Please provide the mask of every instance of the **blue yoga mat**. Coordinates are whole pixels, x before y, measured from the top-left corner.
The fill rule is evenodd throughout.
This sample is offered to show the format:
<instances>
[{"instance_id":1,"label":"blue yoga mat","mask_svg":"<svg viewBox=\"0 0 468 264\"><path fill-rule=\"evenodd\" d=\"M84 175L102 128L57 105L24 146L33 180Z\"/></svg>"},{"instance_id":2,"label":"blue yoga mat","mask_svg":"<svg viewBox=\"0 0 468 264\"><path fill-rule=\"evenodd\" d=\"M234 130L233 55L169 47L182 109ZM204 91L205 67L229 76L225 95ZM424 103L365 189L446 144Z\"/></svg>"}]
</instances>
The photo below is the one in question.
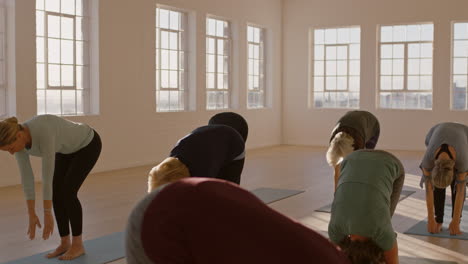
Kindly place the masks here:
<instances>
[{"instance_id":1,"label":"blue yoga mat","mask_svg":"<svg viewBox=\"0 0 468 264\"><path fill-rule=\"evenodd\" d=\"M401 201L408 197L412 194L416 192L415 191L409 190L402 190L401 192L399 201ZM315 211L320 212L331 213L331 210L332 204L329 204L327 205L315 210Z\"/></svg>"},{"instance_id":2,"label":"blue yoga mat","mask_svg":"<svg viewBox=\"0 0 468 264\"><path fill-rule=\"evenodd\" d=\"M285 189L265 188L258 188L250 191L266 204L269 204L298 194L304 192L303 190L293 190Z\"/></svg>"},{"instance_id":3,"label":"blue yoga mat","mask_svg":"<svg viewBox=\"0 0 468 264\"><path fill-rule=\"evenodd\" d=\"M91 240L84 241L84 246L87 253L71 261L62 261L57 258L49 259L43 257L52 250L27 257L3 263L1 264L49 264L58 263L62 264L66 263L75 264L101 264L110 262L125 257L124 234L122 231Z\"/></svg>"},{"instance_id":4,"label":"blue yoga mat","mask_svg":"<svg viewBox=\"0 0 468 264\"><path fill-rule=\"evenodd\" d=\"M468 240L468 207L466 204L463 208L463 214L462 220L460 224L460 228L463 233L462 235L458 235L454 236L450 235L448 228L451 221L451 205L446 204L444 208L444 221L441 233L436 234L432 234L427 231L427 219L422 220L415 225L408 229L404 234L409 234L425 236L429 236L447 238L459 239L464 240Z\"/></svg>"}]
</instances>

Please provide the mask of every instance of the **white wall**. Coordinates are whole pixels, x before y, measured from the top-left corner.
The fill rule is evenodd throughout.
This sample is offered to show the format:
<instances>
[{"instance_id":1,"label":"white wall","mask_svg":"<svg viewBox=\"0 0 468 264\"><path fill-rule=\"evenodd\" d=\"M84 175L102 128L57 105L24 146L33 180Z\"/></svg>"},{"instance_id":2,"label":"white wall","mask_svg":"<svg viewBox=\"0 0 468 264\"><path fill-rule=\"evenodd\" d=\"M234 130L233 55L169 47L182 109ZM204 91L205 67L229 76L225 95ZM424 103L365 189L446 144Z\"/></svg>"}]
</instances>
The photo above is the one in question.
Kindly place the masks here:
<instances>
[{"instance_id":1,"label":"white wall","mask_svg":"<svg viewBox=\"0 0 468 264\"><path fill-rule=\"evenodd\" d=\"M309 59L308 33L311 27L334 27L352 25L359 25L361 29L361 108L372 112L378 117L381 124L381 133L378 148L409 150L423 150L425 136L430 127L439 122L446 121L461 122L468 125L468 112L450 111L450 87L451 21L468 21L468 1L462 0L443 1L439 0L394 0L390 1L376 0L288 0L283 2L283 129L284 143L291 144L324 146L328 145L329 135L336 122L347 110L319 109L309 109L307 105L308 87L308 69ZM434 76L433 111L413 110L409 111L376 109L376 103L377 64L377 29L379 24L406 23L417 23L421 22L434 22Z\"/></svg>"},{"instance_id":2,"label":"white wall","mask_svg":"<svg viewBox=\"0 0 468 264\"><path fill-rule=\"evenodd\" d=\"M281 16L281 0L173 0L157 1L157 3L184 9L195 12L197 19L196 57L197 61L197 110L192 112L168 113L156 113L154 99L155 75L154 66L155 50L155 0L100 0L99 6L100 58L100 114L95 116L71 117L71 120L88 123L99 132L103 140L103 151L94 171L102 171L155 163L166 157L177 140L198 126L206 124L215 111L205 111L205 79L205 61L204 46L205 17L207 13L223 17L231 21L238 30L237 60L239 64L235 78L238 84L236 88L239 95L239 107L232 110L241 114L248 120L250 130L247 148L253 148L281 144ZM16 41L17 115L20 120L26 120L36 114L35 81L35 0L30 0L16 1ZM265 26L268 35L271 59L270 92L272 92L272 107L259 110L246 110L246 101L246 29L247 22ZM0 155L0 186L18 184L20 179L15 159L3 151ZM34 159L33 164L36 174L36 179L40 179L40 160Z\"/></svg>"}]
</instances>

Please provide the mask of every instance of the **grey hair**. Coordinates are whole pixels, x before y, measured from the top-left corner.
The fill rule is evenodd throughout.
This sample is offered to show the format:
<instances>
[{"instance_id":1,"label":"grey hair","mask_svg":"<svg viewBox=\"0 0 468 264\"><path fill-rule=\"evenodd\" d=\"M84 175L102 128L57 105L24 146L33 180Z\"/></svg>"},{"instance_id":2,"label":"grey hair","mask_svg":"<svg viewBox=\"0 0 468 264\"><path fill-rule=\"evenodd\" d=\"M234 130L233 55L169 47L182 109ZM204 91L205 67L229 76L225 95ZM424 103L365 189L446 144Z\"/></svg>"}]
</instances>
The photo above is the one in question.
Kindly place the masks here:
<instances>
[{"instance_id":1,"label":"grey hair","mask_svg":"<svg viewBox=\"0 0 468 264\"><path fill-rule=\"evenodd\" d=\"M449 186L453 180L454 178L454 169L455 161L451 159L439 159L435 160L435 165L432 171L431 176L431 182L435 187L443 189Z\"/></svg>"},{"instance_id":2,"label":"grey hair","mask_svg":"<svg viewBox=\"0 0 468 264\"><path fill-rule=\"evenodd\" d=\"M354 151L354 140L352 136L344 132L338 132L334 137L331 142L326 155L327 161L330 166L335 166L341 162L343 158Z\"/></svg>"}]
</instances>

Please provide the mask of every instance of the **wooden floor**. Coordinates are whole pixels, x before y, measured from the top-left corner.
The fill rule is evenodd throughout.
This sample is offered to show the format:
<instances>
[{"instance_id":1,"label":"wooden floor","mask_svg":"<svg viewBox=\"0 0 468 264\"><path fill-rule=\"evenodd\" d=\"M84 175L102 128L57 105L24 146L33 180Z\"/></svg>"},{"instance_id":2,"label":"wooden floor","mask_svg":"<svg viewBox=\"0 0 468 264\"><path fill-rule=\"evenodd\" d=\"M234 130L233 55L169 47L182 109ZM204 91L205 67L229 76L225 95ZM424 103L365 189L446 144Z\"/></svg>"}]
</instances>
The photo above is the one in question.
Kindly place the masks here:
<instances>
[{"instance_id":1,"label":"wooden floor","mask_svg":"<svg viewBox=\"0 0 468 264\"><path fill-rule=\"evenodd\" d=\"M326 236L329 214L314 212L314 210L332 202L332 170L326 165L324 148L296 146L278 146L248 151L241 186L247 189L261 187L284 188L305 190L304 193L273 203L271 207L301 222ZM84 239L91 239L115 232L124 230L127 217L134 204L145 195L147 178L147 174L152 165L145 166L89 175L80 192L80 197L84 210ZM398 236L400 263L468 263L468 240L447 239L419 236L410 236L402 233L425 217L426 213L423 190L419 189L419 177L410 175L405 179L405 187L417 190L414 194L400 203L393 219L393 224ZM20 186L0 188L0 263L46 251L55 247L59 239L56 232L53 238L46 241L39 239L29 241L26 236L27 226L27 217L25 204ZM392 151L403 163L408 174L420 175L418 167L423 152ZM116 264L125 264L126 260L122 259L111 263ZM37 185L36 190L42 190Z\"/></svg>"}]
</instances>

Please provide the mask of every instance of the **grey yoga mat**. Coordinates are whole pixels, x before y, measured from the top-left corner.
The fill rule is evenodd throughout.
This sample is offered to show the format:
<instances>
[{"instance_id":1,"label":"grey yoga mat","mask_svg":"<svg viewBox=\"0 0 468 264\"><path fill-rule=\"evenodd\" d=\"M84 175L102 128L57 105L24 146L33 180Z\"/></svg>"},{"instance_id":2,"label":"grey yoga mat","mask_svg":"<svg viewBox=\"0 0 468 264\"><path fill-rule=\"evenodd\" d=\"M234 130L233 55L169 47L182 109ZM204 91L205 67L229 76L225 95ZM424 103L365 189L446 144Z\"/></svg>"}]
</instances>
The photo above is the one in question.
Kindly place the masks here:
<instances>
[{"instance_id":1,"label":"grey yoga mat","mask_svg":"<svg viewBox=\"0 0 468 264\"><path fill-rule=\"evenodd\" d=\"M304 192L303 190L278 189L272 188L258 188L250 191L266 204L272 203L298 194Z\"/></svg>"},{"instance_id":2,"label":"grey yoga mat","mask_svg":"<svg viewBox=\"0 0 468 264\"><path fill-rule=\"evenodd\" d=\"M448 228L451 221L451 208L452 208L450 204L446 204L444 208L444 221L441 233L436 234L432 234L427 231L427 219L422 220L403 233L409 234L425 236L429 236L447 238L459 239L464 240L468 240L468 205L463 206L462 220L460 224L460 228L463 233L462 235L458 235L454 236L450 235Z\"/></svg>"},{"instance_id":3,"label":"grey yoga mat","mask_svg":"<svg viewBox=\"0 0 468 264\"><path fill-rule=\"evenodd\" d=\"M399 261L400 263L411 264L457 264L457 262L453 261L443 260L431 259L415 257L403 256L399 256Z\"/></svg>"},{"instance_id":4,"label":"grey yoga mat","mask_svg":"<svg viewBox=\"0 0 468 264\"><path fill-rule=\"evenodd\" d=\"M401 201L408 197L414 193L415 193L415 191L409 190L402 190L401 192L399 201ZM315 210L315 211L320 212L330 213L331 211L332 204L329 204L327 205Z\"/></svg>"},{"instance_id":5,"label":"grey yoga mat","mask_svg":"<svg viewBox=\"0 0 468 264\"><path fill-rule=\"evenodd\" d=\"M75 264L101 264L110 262L125 257L124 238L123 232L118 232L109 235L86 241L84 243L86 254L70 261L61 261L56 258L52 259L48 259L44 257L49 251L37 254L27 257L2 263L3 264L51 264L58 263L62 264L66 263Z\"/></svg>"}]
</instances>

